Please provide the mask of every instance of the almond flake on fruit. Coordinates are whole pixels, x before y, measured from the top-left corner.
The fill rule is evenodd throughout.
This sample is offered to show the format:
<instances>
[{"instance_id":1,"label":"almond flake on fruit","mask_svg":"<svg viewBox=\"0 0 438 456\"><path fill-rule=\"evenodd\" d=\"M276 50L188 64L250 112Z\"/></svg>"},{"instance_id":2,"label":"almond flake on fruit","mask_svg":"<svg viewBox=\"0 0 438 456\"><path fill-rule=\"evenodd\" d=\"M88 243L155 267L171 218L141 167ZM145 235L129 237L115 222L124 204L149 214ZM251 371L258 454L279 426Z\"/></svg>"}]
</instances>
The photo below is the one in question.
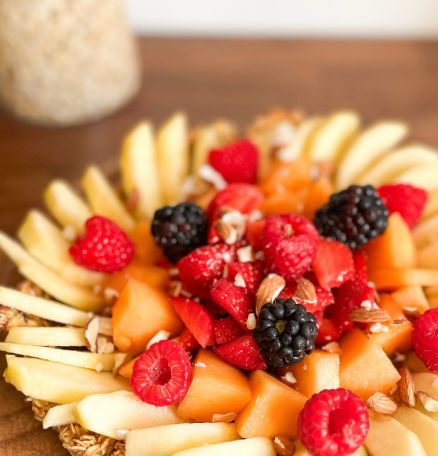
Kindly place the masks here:
<instances>
[{"instance_id":1,"label":"almond flake on fruit","mask_svg":"<svg viewBox=\"0 0 438 456\"><path fill-rule=\"evenodd\" d=\"M353 321L360 323L390 323L392 319L391 318L387 311L379 308L377 309L372 309L368 310L363 308L357 308L350 313L349 318Z\"/></svg>"},{"instance_id":2,"label":"almond flake on fruit","mask_svg":"<svg viewBox=\"0 0 438 456\"><path fill-rule=\"evenodd\" d=\"M322 346L321 349L329 353L336 354L341 354L342 352L342 351L338 342L334 341L332 341Z\"/></svg>"},{"instance_id":3,"label":"almond flake on fruit","mask_svg":"<svg viewBox=\"0 0 438 456\"><path fill-rule=\"evenodd\" d=\"M438 412L438 401L431 396L429 394L422 391L418 391L416 394L419 399L423 405L424 409L429 412L435 413Z\"/></svg>"},{"instance_id":4,"label":"almond flake on fruit","mask_svg":"<svg viewBox=\"0 0 438 456\"><path fill-rule=\"evenodd\" d=\"M256 313L259 314L262 307L266 304L272 302L276 299L284 288L286 284L286 282L284 278L276 274L269 274L261 283L258 289L256 296Z\"/></svg>"},{"instance_id":5,"label":"almond flake on fruit","mask_svg":"<svg viewBox=\"0 0 438 456\"><path fill-rule=\"evenodd\" d=\"M178 297L181 294L182 290L182 283L179 281L172 281L169 286L169 292L170 296L174 297Z\"/></svg>"},{"instance_id":6,"label":"almond flake on fruit","mask_svg":"<svg viewBox=\"0 0 438 456\"><path fill-rule=\"evenodd\" d=\"M99 336L105 336L112 337L112 324L110 318L94 316L88 322L85 328L85 337L87 346L91 352L95 353L99 353L98 348L99 350L98 342ZM103 350L102 340L99 345Z\"/></svg>"},{"instance_id":7,"label":"almond flake on fruit","mask_svg":"<svg viewBox=\"0 0 438 456\"><path fill-rule=\"evenodd\" d=\"M211 166L207 164L203 164L199 169L198 174L204 181L211 183L217 190L223 190L227 185L227 183L221 174L217 171Z\"/></svg>"},{"instance_id":8,"label":"almond flake on fruit","mask_svg":"<svg viewBox=\"0 0 438 456\"><path fill-rule=\"evenodd\" d=\"M152 345L156 343L164 340L168 340L170 336L170 332L169 332L165 330L160 330L150 339L146 346L146 349L150 348Z\"/></svg>"},{"instance_id":9,"label":"almond flake on fruit","mask_svg":"<svg viewBox=\"0 0 438 456\"><path fill-rule=\"evenodd\" d=\"M102 363L97 363L95 367L95 369L97 372L101 372L103 370L104 366Z\"/></svg>"},{"instance_id":10,"label":"almond flake on fruit","mask_svg":"<svg viewBox=\"0 0 438 456\"><path fill-rule=\"evenodd\" d=\"M97 350L97 353L101 354L105 354L114 353L115 349L115 347L113 343L109 340L107 336L103 336L99 335L97 338L96 346Z\"/></svg>"},{"instance_id":11,"label":"almond flake on fruit","mask_svg":"<svg viewBox=\"0 0 438 456\"><path fill-rule=\"evenodd\" d=\"M317 298L315 287L312 282L304 278L299 278L297 281L297 287L295 292L292 298L297 302L304 305L309 304L316 304Z\"/></svg>"},{"instance_id":12,"label":"almond flake on fruit","mask_svg":"<svg viewBox=\"0 0 438 456\"><path fill-rule=\"evenodd\" d=\"M401 377L398 383L399 396L400 400L409 406L414 407L416 403L415 396L415 386L410 370L404 366L399 371Z\"/></svg>"},{"instance_id":13,"label":"almond flake on fruit","mask_svg":"<svg viewBox=\"0 0 438 456\"><path fill-rule=\"evenodd\" d=\"M379 323L375 323L371 324L368 328L368 331L373 334L388 332L389 331L389 327L383 324L378 322Z\"/></svg>"},{"instance_id":14,"label":"almond flake on fruit","mask_svg":"<svg viewBox=\"0 0 438 456\"><path fill-rule=\"evenodd\" d=\"M250 313L246 321L246 326L248 330L254 330L256 327L256 317L254 313Z\"/></svg>"},{"instance_id":15,"label":"almond flake on fruit","mask_svg":"<svg viewBox=\"0 0 438 456\"><path fill-rule=\"evenodd\" d=\"M226 222L222 219L220 219L215 223L215 228L219 236L226 244L231 245L235 244L238 240L238 234L237 229L230 224Z\"/></svg>"},{"instance_id":16,"label":"almond flake on fruit","mask_svg":"<svg viewBox=\"0 0 438 456\"><path fill-rule=\"evenodd\" d=\"M237 415L236 413L232 412L224 414L213 414L212 418L212 422L215 423L219 423L221 422L226 423L230 423L234 421L236 419Z\"/></svg>"},{"instance_id":17,"label":"almond flake on fruit","mask_svg":"<svg viewBox=\"0 0 438 456\"><path fill-rule=\"evenodd\" d=\"M297 380L292 373L293 372L288 371L285 375L281 376L281 380L285 383L289 385L293 385L297 383Z\"/></svg>"},{"instance_id":18,"label":"almond flake on fruit","mask_svg":"<svg viewBox=\"0 0 438 456\"><path fill-rule=\"evenodd\" d=\"M273 442L274 448L278 456L292 456L295 452L295 445L294 440L290 437L284 434L279 434L274 437Z\"/></svg>"},{"instance_id":19,"label":"almond flake on fruit","mask_svg":"<svg viewBox=\"0 0 438 456\"><path fill-rule=\"evenodd\" d=\"M227 211L221 216L221 220L226 223L231 225L237 232L237 236L238 240L242 239L245 233L246 227L246 217L242 213L238 211L233 209L234 210Z\"/></svg>"},{"instance_id":20,"label":"almond flake on fruit","mask_svg":"<svg viewBox=\"0 0 438 456\"><path fill-rule=\"evenodd\" d=\"M195 363L194 366L204 368L208 367L207 366L205 363L201 362L199 362L199 361Z\"/></svg>"},{"instance_id":21,"label":"almond flake on fruit","mask_svg":"<svg viewBox=\"0 0 438 456\"><path fill-rule=\"evenodd\" d=\"M243 277L239 272L235 277L234 280L234 284L239 287L244 288L246 288L246 283Z\"/></svg>"},{"instance_id":22,"label":"almond flake on fruit","mask_svg":"<svg viewBox=\"0 0 438 456\"><path fill-rule=\"evenodd\" d=\"M369 408L377 413L385 415L392 415L396 412L398 407L396 402L386 395L380 392L375 392L366 402L366 404Z\"/></svg>"},{"instance_id":23,"label":"almond flake on fruit","mask_svg":"<svg viewBox=\"0 0 438 456\"><path fill-rule=\"evenodd\" d=\"M254 253L252 247L253 246L247 245L249 246L242 247L237 250L237 255L239 262L243 263L250 262L254 261Z\"/></svg>"}]
</instances>

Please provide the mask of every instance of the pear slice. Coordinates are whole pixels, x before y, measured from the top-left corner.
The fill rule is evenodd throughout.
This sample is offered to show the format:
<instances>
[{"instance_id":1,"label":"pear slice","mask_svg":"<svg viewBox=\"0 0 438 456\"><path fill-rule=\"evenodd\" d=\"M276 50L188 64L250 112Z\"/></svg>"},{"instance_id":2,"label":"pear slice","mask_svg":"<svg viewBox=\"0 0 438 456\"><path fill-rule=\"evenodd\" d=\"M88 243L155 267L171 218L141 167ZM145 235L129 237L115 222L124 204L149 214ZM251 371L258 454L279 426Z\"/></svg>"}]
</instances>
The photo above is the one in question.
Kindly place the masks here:
<instances>
[{"instance_id":1,"label":"pear slice","mask_svg":"<svg viewBox=\"0 0 438 456\"><path fill-rule=\"evenodd\" d=\"M352 183L357 182L368 168L379 159L387 154L393 148L406 137L409 131L407 125L401 122L388 120L379 122L370 127L360 134L346 151L339 165L336 178L336 185L338 189L343 189Z\"/></svg>"},{"instance_id":2,"label":"pear slice","mask_svg":"<svg viewBox=\"0 0 438 456\"><path fill-rule=\"evenodd\" d=\"M43 428L47 429L51 427L56 427L69 424L77 422L73 412L78 402L73 402L56 406L50 408L46 414L43 420Z\"/></svg>"},{"instance_id":3,"label":"pear slice","mask_svg":"<svg viewBox=\"0 0 438 456\"><path fill-rule=\"evenodd\" d=\"M95 311L100 309L103 303L103 298L93 293L91 289L79 286L68 281L58 275L53 271L40 263L33 257L20 245L4 233L0 232L0 248L17 266L21 274L32 282L36 284L48 294L65 303L82 310L91 311Z\"/></svg>"},{"instance_id":4,"label":"pear slice","mask_svg":"<svg viewBox=\"0 0 438 456\"><path fill-rule=\"evenodd\" d=\"M418 249L421 249L425 247L430 244L438 241L438 214L434 215L434 216L421 221L413 230L413 235L415 243Z\"/></svg>"},{"instance_id":5,"label":"pear slice","mask_svg":"<svg viewBox=\"0 0 438 456\"><path fill-rule=\"evenodd\" d=\"M161 185L161 189L165 204L173 204L178 201L182 184L188 174L189 168L188 129L186 115L181 112L177 112L168 119L161 127L158 132L157 139L157 157L159 176Z\"/></svg>"},{"instance_id":6,"label":"pear slice","mask_svg":"<svg viewBox=\"0 0 438 456\"><path fill-rule=\"evenodd\" d=\"M251 438L222 443L202 446L174 453L172 456L241 456L245 455L258 456L275 456L276 452L271 439L262 437Z\"/></svg>"},{"instance_id":7,"label":"pear slice","mask_svg":"<svg viewBox=\"0 0 438 456\"><path fill-rule=\"evenodd\" d=\"M415 433L395 419L389 416L375 415L370 415L370 427L368 435L365 442L365 447L371 455L382 456L427 456L426 452L419 438Z\"/></svg>"},{"instance_id":8,"label":"pear slice","mask_svg":"<svg viewBox=\"0 0 438 456\"><path fill-rule=\"evenodd\" d=\"M179 451L195 448L207 444L220 443L239 439L234 424L224 423L183 423L138 430L128 432L126 440L126 456L169 456Z\"/></svg>"},{"instance_id":9,"label":"pear slice","mask_svg":"<svg viewBox=\"0 0 438 456\"><path fill-rule=\"evenodd\" d=\"M396 176L403 173L416 166L423 165L430 165L434 163L438 163L438 151L423 144L409 144L390 153L377 162L357 180L360 185L370 184L377 187L385 183L392 182Z\"/></svg>"},{"instance_id":10,"label":"pear slice","mask_svg":"<svg viewBox=\"0 0 438 456\"><path fill-rule=\"evenodd\" d=\"M143 402L132 393L124 391L119 391L109 394L100 394L89 396L78 403L74 411L77 422L87 430L116 439L121 439L122 437L119 431L127 431L170 424L180 423L181 419L176 415L176 406L169 406L157 407L147 403Z\"/></svg>"},{"instance_id":11,"label":"pear slice","mask_svg":"<svg viewBox=\"0 0 438 456\"><path fill-rule=\"evenodd\" d=\"M405 183L413 185L424 189L429 191L438 190L438 162L433 164L423 165L412 168L399 175L393 179L393 182L398 183Z\"/></svg>"},{"instance_id":12,"label":"pear slice","mask_svg":"<svg viewBox=\"0 0 438 456\"><path fill-rule=\"evenodd\" d=\"M42 213L36 210L32 210L28 214L25 220L20 227L18 233L18 237L29 253L44 265L48 267L65 279L82 286L94 286L103 282L104 275L84 268L75 264L69 253L70 244L66 239L60 229L53 223Z\"/></svg>"},{"instance_id":13,"label":"pear slice","mask_svg":"<svg viewBox=\"0 0 438 456\"><path fill-rule=\"evenodd\" d=\"M308 148L308 156L312 161L336 163L340 157L347 144L349 144L358 131L360 126L360 118L358 114L353 111L344 110L335 112L328 117L322 124L316 132L311 141Z\"/></svg>"},{"instance_id":14,"label":"pear slice","mask_svg":"<svg viewBox=\"0 0 438 456\"><path fill-rule=\"evenodd\" d=\"M123 190L127 196L127 200L132 202L134 212L137 218L152 218L155 211L163 205L157 167L155 148L155 141L152 124L145 121L140 123L125 137L123 141L120 159L120 166Z\"/></svg>"},{"instance_id":15,"label":"pear slice","mask_svg":"<svg viewBox=\"0 0 438 456\"><path fill-rule=\"evenodd\" d=\"M49 211L58 223L66 228L70 228L74 229L75 233L79 234L83 233L86 220L92 216L91 208L80 198L70 185L65 181L58 179L51 182L45 191L44 196L45 203Z\"/></svg>"},{"instance_id":16,"label":"pear slice","mask_svg":"<svg viewBox=\"0 0 438 456\"><path fill-rule=\"evenodd\" d=\"M4 342L15 344L44 346L69 347L85 347L86 345L85 332L83 328L61 327L11 327Z\"/></svg>"},{"instance_id":17,"label":"pear slice","mask_svg":"<svg viewBox=\"0 0 438 456\"><path fill-rule=\"evenodd\" d=\"M114 377L112 373L104 372L98 372L94 370L40 359L7 355L7 368L4 374L5 379L26 396L59 404L79 401L90 395L108 393L123 390L130 391L128 380L119 377Z\"/></svg>"},{"instance_id":18,"label":"pear slice","mask_svg":"<svg viewBox=\"0 0 438 456\"><path fill-rule=\"evenodd\" d=\"M85 327L93 314L82 311L54 301L39 297L32 296L6 287L0 287L0 304L17 310L26 313L54 322L76 326Z\"/></svg>"}]
</instances>

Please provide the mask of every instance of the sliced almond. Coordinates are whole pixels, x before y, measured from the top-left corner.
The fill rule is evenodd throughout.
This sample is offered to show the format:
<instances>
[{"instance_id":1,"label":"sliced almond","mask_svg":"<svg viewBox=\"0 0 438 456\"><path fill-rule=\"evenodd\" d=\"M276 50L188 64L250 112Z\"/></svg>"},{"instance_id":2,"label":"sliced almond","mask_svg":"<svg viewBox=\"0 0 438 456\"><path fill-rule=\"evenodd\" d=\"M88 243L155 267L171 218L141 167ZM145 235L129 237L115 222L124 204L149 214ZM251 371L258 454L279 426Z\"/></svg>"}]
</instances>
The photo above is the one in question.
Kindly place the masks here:
<instances>
[{"instance_id":1,"label":"sliced almond","mask_svg":"<svg viewBox=\"0 0 438 456\"><path fill-rule=\"evenodd\" d=\"M239 261L239 262L243 263L250 262L254 261L254 253L252 247L253 246L248 245L237 250L237 257Z\"/></svg>"},{"instance_id":2,"label":"sliced almond","mask_svg":"<svg viewBox=\"0 0 438 456\"><path fill-rule=\"evenodd\" d=\"M341 354L342 352L342 351L338 342L334 341L333 341L331 342L330 342L321 347L321 349L329 353L336 354Z\"/></svg>"},{"instance_id":3,"label":"sliced almond","mask_svg":"<svg viewBox=\"0 0 438 456\"><path fill-rule=\"evenodd\" d=\"M295 385L297 383L297 379L295 377L292 372L289 371L287 372L283 376L282 375L280 379L285 383L291 386Z\"/></svg>"},{"instance_id":4,"label":"sliced almond","mask_svg":"<svg viewBox=\"0 0 438 456\"><path fill-rule=\"evenodd\" d=\"M115 347L111 340L106 336L99 335L97 338L96 345L96 350L98 354L112 353L115 351Z\"/></svg>"},{"instance_id":5,"label":"sliced almond","mask_svg":"<svg viewBox=\"0 0 438 456\"><path fill-rule=\"evenodd\" d=\"M222 219L220 219L215 223L215 228L217 232L220 237L226 244L231 245L235 244L238 240L238 234L237 229L230 224L226 222Z\"/></svg>"},{"instance_id":6,"label":"sliced almond","mask_svg":"<svg viewBox=\"0 0 438 456\"><path fill-rule=\"evenodd\" d=\"M243 277L239 272L235 277L234 280L234 284L239 287L244 288L246 288L246 283Z\"/></svg>"},{"instance_id":7,"label":"sliced almond","mask_svg":"<svg viewBox=\"0 0 438 456\"><path fill-rule=\"evenodd\" d=\"M414 407L416 403L415 396L415 386L410 370L404 366L399 371L401 377L398 383L398 387L400 400L410 407Z\"/></svg>"},{"instance_id":8,"label":"sliced almond","mask_svg":"<svg viewBox=\"0 0 438 456\"><path fill-rule=\"evenodd\" d=\"M360 323L390 323L392 320L388 312L380 308L374 309L357 308L350 313L349 318L353 321Z\"/></svg>"},{"instance_id":9,"label":"sliced almond","mask_svg":"<svg viewBox=\"0 0 438 456\"><path fill-rule=\"evenodd\" d=\"M423 406L426 411L435 413L438 412L438 401L431 396L429 394L422 391L417 391L416 394L417 396L420 400L423 405Z\"/></svg>"},{"instance_id":10,"label":"sliced almond","mask_svg":"<svg viewBox=\"0 0 438 456\"><path fill-rule=\"evenodd\" d=\"M112 335L112 322L111 318L96 316L90 319L85 329L85 337L87 346L91 352L96 353L105 353L98 350L110 350L110 346L107 346L105 341L101 340L98 345L99 336L104 336L106 340L112 344L109 339ZM114 345L112 351L104 351L107 353L114 351Z\"/></svg>"},{"instance_id":11,"label":"sliced almond","mask_svg":"<svg viewBox=\"0 0 438 456\"><path fill-rule=\"evenodd\" d=\"M380 392L376 392L367 400L366 404L369 408L377 413L385 415L392 415L396 412L398 407L396 402L386 395Z\"/></svg>"},{"instance_id":12,"label":"sliced almond","mask_svg":"<svg viewBox=\"0 0 438 456\"><path fill-rule=\"evenodd\" d=\"M170 296L174 297L178 297L181 293L182 289L182 283L179 281L171 281L169 287L169 292Z\"/></svg>"},{"instance_id":13,"label":"sliced almond","mask_svg":"<svg viewBox=\"0 0 438 456\"><path fill-rule=\"evenodd\" d=\"M292 456L295 452L295 445L294 440L290 437L284 434L279 434L274 437L273 442L274 448L278 456Z\"/></svg>"},{"instance_id":14,"label":"sliced almond","mask_svg":"<svg viewBox=\"0 0 438 456\"><path fill-rule=\"evenodd\" d=\"M251 331L255 329L256 327L256 317L254 313L250 313L248 316L246 323L246 325L247 329Z\"/></svg>"},{"instance_id":15,"label":"sliced almond","mask_svg":"<svg viewBox=\"0 0 438 456\"><path fill-rule=\"evenodd\" d=\"M230 423L232 422L236 419L237 415L236 413L232 412L224 414L213 414L212 421L214 423L222 422L226 423Z\"/></svg>"},{"instance_id":16,"label":"sliced almond","mask_svg":"<svg viewBox=\"0 0 438 456\"><path fill-rule=\"evenodd\" d=\"M284 288L286 284L286 282L284 278L276 274L269 274L261 283L258 289L256 296L256 314L258 315L262 307L266 304L271 302L278 297L278 296Z\"/></svg>"},{"instance_id":17,"label":"sliced almond","mask_svg":"<svg viewBox=\"0 0 438 456\"><path fill-rule=\"evenodd\" d=\"M304 278L299 278L297 281L297 287L293 297L295 301L301 304L306 305L316 304L317 298L315 287L312 282Z\"/></svg>"}]
</instances>

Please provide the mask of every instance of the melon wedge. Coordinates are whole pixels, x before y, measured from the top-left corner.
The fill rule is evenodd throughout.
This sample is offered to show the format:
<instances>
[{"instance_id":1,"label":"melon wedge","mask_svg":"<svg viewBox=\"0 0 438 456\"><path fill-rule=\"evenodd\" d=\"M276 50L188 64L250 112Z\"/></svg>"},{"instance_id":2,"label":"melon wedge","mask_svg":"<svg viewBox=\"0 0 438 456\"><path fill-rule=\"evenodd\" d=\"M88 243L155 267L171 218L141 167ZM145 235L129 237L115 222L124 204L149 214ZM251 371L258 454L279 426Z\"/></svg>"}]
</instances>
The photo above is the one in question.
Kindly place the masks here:
<instances>
[{"instance_id":1,"label":"melon wedge","mask_svg":"<svg viewBox=\"0 0 438 456\"><path fill-rule=\"evenodd\" d=\"M438 270L422 269L382 269L378 270L373 270L369 272L369 277L379 291L384 290L393 290L404 287L415 286L429 287L430 286L438 286Z\"/></svg>"},{"instance_id":2,"label":"melon wedge","mask_svg":"<svg viewBox=\"0 0 438 456\"><path fill-rule=\"evenodd\" d=\"M56 427L69 424L77 422L73 412L78 402L73 402L56 406L50 408L46 414L43 420L43 428L47 429L51 427Z\"/></svg>"},{"instance_id":3,"label":"melon wedge","mask_svg":"<svg viewBox=\"0 0 438 456\"><path fill-rule=\"evenodd\" d=\"M85 332L83 328L61 327L54 327L14 327L10 328L5 341L9 343L18 344L42 346L65 347L86 347Z\"/></svg>"}]
</instances>

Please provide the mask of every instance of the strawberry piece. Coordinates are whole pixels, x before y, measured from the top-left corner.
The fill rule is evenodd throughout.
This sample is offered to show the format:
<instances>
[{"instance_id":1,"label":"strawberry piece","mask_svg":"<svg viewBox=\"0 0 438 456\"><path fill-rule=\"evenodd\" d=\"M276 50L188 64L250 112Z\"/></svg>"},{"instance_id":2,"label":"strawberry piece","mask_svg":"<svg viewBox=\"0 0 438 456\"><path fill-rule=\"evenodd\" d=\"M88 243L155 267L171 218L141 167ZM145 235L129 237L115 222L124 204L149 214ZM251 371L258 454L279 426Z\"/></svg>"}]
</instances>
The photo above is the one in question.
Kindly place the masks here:
<instances>
[{"instance_id":1,"label":"strawberry piece","mask_svg":"<svg viewBox=\"0 0 438 456\"><path fill-rule=\"evenodd\" d=\"M184 328L180 335L172 339L178 343L183 347L186 352L190 353L199 348L200 348L200 344L198 342L187 328Z\"/></svg>"},{"instance_id":2,"label":"strawberry piece","mask_svg":"<svg viewBox=\"0 0 438 456\"><path fill-rule=\"evenodd\" d=\"M239 283L240 279L244 281L246 291L251 295L255 295L262 280L262 263L260 262L242 263L236 262L232 262L227 265L228 280L233 281L236 285L240 286Z\"/></svg>"},{"instance_id":3,"label":"strawberry piece","mask_svg":"<svg viewBox=\"0 0 438 456\"><path fill-rule=\"evenodd\" d=\"M365 252L366 251L360 250L354 252L353 257L355 273L356 277L364 281L368 281L368 265L367 256Z\"/></svg>"},{"instance_id":4,"label":"strawberry piece","mask_svg":"<svg viewBox=\"0 0 438 456\"><path fill-rule=\"evenodd\" d=\"M328 318L323 317L318 320L318 327L319 327L317 336L315 342L316 345L322 345L326 344L330 342L339 340L342 334L342 333L338 328L333 321Z\"/></svg>"},{"instance_id":5,"label":"strawberry piece","mask_svg":"<svg viewBox=\"0 0 438 456\"><path fill-rule=\"evenodd\" d=\"M135 247L133 243L122 229L112 221L102 216L93 216L86 221L85 226L85 234L77 238L76 242L71 246L69 251L71 256L77 264L91 270L106 273L111 273L119 271L129 265L133 258L135 253Z\"/></svg>"},{"instance_id":6,"label":"strawberry piece","mask_svg":"<svg viewBox=\"0 0 438 456\"><path fill-rule=\"evenodd\" d=\"M187 328L194 337L203 348L213 345L215 341L213 319L204 306L197 302L186 298L174 297L171 300L172 306Z\"/></svg>"},{"instance_id":7,"label":"strawberry piece","mask_svg":"<svg viewBox=\"0 0 438 456\"><path fill-rule=\"evenodd\" d=\"M317 297L317 305L318 309L323 310L327 307L334 303L334 298L333 294L330 290L326 290L318 286L315 286L315 289Z\"/></svg>"},{"instance_id":8,"label":"strawberry piece","mask_svg":"<svg viewBox=\"0 0 438 456\"><path fill-rule=\"evenodd\" d=\"M246 228L245 238L248 244L252 246L255 252L259 251L263 249L263 237L264 229L266 221L265 219L260 219L252 222L248 222Z\"/></svg>"},{"instance_id":9,"label":"strawberry piece","mask_svg":"<svg viewBox=\"0 0 438 456\"><path fill-rule=\"evenodd\" d=\"M210 151L208 159L210 165L219 172L228 183L247 183L252 184L256 183L259 163L259 153L255 145L246 139L243 139L219 149L214 149Z\"/></svg>"},{"instance_id":10,"label":"strawberry piece","mask_svg":"<svg viewBox=\"0 0 438 456\"><path fill-rule=\"evenodd\" d=\"M246 329L246 322L249 314L253 308L249 297L244 289L235 285L231 282L225 279L220 279L211 287L211 299L218 305L227 311L242 327Z\"/></svg>"},{"instance_id":11,"label":"strawberry piece","mask_svg":"<svg viewBox=\"0 0 438 456\"><path fill-rule=\"evenodd\" d=\"M131 382L132 391L144 402L157 406L166 406L180 402L185 396L189 388L192 377L192 371L190 359L182 346L176 342L171 340L165 340L154 344L143 354L138 358L133 367L133 371L130 382Z\"/></svg>"},{"instance_id":12,"label":"strawberry piece","mask_svg":"<svg viewBox=\"0 0 438 456\"><path fill-rule=\"evenodd\" d=\"M353 277L354 271L353 255L349 248L344 244L335 240L321 239L315 256L312 262L312 269L321 287L327 290L338 287Z\"/></svg>"},{"instance_id":13,"label":"strawberry piece","mask_svg":"<svg viewBox=\"0 0 438 456\"><path fill-rule=\"evenodd\" d=\"M234 340L242 335L242 331L240 327L236 321L230 317L219 319L214 321L214 328L216 344L218 345L225 344Z\"/></svg>"},{"instance_id":14,"label":"strawberry piece","mask_svg":"<svg viewBox=\"0 0 438 456\"><path fill-rule=\"evenodd\" d=\"M384 185L377 189L379 195L388 209L390 214L397 212L402 216L410 228L414 227L420 219L427 201L428 194L425 190L408 184L393 184L391 185Z\"/></svg>"},{"instance_id":15,"label":"strawberry piece","mask_svg":"<svg viewBox=\"0 0 438 456\"><path fill-rule=\"evenodd\" d=\"M241 369L250 371L262 369L263 370L267 368L266 363L262 356L259 348L252 335L246 335L237 339L215 348L214 351L221 359L231 365Z\"/></svg>"}]
</instances>

